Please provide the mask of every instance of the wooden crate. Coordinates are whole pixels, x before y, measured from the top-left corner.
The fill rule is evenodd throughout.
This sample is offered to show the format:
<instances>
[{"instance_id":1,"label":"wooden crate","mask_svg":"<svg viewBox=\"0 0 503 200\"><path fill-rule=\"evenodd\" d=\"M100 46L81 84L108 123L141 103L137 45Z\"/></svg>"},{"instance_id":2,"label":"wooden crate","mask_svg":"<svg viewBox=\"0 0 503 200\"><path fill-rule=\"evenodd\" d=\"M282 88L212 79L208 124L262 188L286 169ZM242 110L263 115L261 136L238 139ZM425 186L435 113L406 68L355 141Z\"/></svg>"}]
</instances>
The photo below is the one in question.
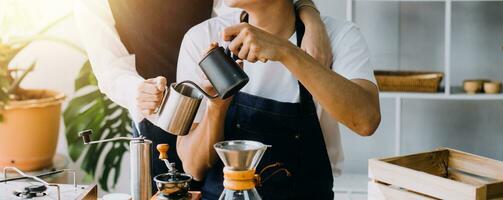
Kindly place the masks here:
<instances>
[{"instance_id":1,"label":"wooden crate","mask_svg":"<svg viewBox=\"0 0 503 200\"><path fill-rule=\"evenodd\" d=\"M442 148L434 151L403 156L369 160L369 178L371 179L368 184L368 199L445 199L462 200L503 199L503 162L467 153L447 148Z\"/></svg>"}]
</instances>

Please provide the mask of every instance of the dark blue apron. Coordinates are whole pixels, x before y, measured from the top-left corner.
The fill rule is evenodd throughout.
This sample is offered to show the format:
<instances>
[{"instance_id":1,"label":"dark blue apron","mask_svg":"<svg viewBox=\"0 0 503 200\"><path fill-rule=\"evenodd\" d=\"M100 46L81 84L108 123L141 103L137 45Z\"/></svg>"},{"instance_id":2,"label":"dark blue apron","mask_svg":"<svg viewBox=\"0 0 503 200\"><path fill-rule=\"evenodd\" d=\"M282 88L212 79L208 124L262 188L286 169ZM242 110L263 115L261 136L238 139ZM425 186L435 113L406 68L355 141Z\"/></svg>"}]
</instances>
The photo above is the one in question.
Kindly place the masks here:
<instances>
[{"instance_id":1,"label":"dark blue apron","mask_svg":"<svg viewBox=\"0 0 503 200\"><path fill-rule=\"evenodd\" d=\"M315 104L311 95L299 81L300 103L285 103L248 94L241 92L235 95L227 113L224 131L224 140L250 140L259 141L265 144L272 145L265 153L256 170L262 178L261 184L256 187L263 200L303 199L332 200L334 195L332 190L333 180L331 167L319 121L317 116ZM218 199L223 190L223 163L219 160L207 173L202 190L204 199L212 200ZM304 30L302 22L297 18L296 23L297 45L300 46Z\"/></svg>"}]
</instances>

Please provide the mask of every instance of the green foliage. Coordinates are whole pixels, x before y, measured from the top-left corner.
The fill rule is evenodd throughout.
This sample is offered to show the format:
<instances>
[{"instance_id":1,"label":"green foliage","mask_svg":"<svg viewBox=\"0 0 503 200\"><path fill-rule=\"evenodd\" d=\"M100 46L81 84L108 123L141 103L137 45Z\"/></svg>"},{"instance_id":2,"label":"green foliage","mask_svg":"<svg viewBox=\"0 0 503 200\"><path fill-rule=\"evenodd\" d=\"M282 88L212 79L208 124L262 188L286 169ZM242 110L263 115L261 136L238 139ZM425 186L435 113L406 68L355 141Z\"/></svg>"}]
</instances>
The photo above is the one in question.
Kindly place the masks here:
<instances>
[{"instance_id":1,"label":"green foliage","mask_svg":"<svg viewBox=\"0 0 503 200\"><path fill-rule=\"evenodd\" d=\"M114 103L98 90L96 78L92 72L90 63L87 61L81 69L79 74L75 81L75 89L77 96L71 100L64 113L64 121L66 129L66 137L69 148L70 158L74 161L82 159L81 169L85 171L90 176L99 178L99 183L102 189L107 191L116 185L121 169L121 163L124 153L128 151L129 146L127 141L119 141L107 143L88 145L84 145L78 134L81 131L89 129L93 130L92 140L108 139L123 136L129 136L131 132L131 119L129 118L127 110ZM112 175L112 185L109 184L109 179ZM101 173L97 172L101 169Z\"/></svg>"},{"instance_id":2,"label":"green foliage","mask_svg":"<svg viewBox=\"0 0 503 200\"><path fill-rule=\"evenodd\" d=\"M75 89L77 96L71 100L64 112L63 116L65 125L66 137L68 144L70 158L74 161L82 159L81 169L87 173L85 178L92 179L97 178L101 188L107 191L116 185L121 170L120 166L124 153L128 151L129 146L127 142L123 141L85 146L77 134L83 130L92 129L94 133L92 136L92 140L105 139L121 136L128 136L131 132L131 122L127 110L114 103L104 95L99 92L96 79L92 71L89 61L86 61L82 67L78 76L75 81ZM16 92L19 85L29 72L35 67L35 63L19 73L14 73L7 67L16 56L21 51L33 41L42 40L47 40L64 45L77 51L85 55L85 51L76 45L63 39L56 37L44 35L48 30L74 15L70 13L49 24L44 28L35 36L8 43L2 43L0 39L0 124L3 120L2 111L10 100L16 99ZM110 186L109 179L113 180Z\"/></svg>"},{"instance_id":3,"label":"green foliage","mask_svg":"<svg viewBox=\"0 0 503 200\"><path fill-rule=\"evenodd\" d=\"M1 112L5 107L16 91L18 87L21 82L31 70L34 66L34 64L31 65L28 70L24 71L21 76L17 77L12 76L12 74L8 67L10 63L20 51L24 49L29 43L15 44L4 44L0 43L0 122L4 121L3 120L3 116Z\"/></svg>"},{"instance_id":4,"label":"green foliage","mask_svg":"<svg viewBox=\"0 0 503 200\"><path fill-rule=\"evenodd\" d=\"M35 63L31 64L28 69L24 70L16 69L12 70L8 68L10 63L17 55L20 52L25 48L32 42L38 40L51 40L58 43L64 44L71 48L75 49L75 50L85 54L85 51L84 51L74 44L65 40L58 38L43 35L46 33L46 32L63 21L71 17L74 13L70 13L48 24L40 31L36 35L32 37L21 40L8 43L3 43L0 37L0 122L4 121L3 120L2 109L3 111L10 100L16 99L17 95L18 88L21 83L27 75L27 74L31 72L35 66ZM13 75L12 71L22 71L21 75L17 76L11 76Z\"/></svg>"}]
</instances>

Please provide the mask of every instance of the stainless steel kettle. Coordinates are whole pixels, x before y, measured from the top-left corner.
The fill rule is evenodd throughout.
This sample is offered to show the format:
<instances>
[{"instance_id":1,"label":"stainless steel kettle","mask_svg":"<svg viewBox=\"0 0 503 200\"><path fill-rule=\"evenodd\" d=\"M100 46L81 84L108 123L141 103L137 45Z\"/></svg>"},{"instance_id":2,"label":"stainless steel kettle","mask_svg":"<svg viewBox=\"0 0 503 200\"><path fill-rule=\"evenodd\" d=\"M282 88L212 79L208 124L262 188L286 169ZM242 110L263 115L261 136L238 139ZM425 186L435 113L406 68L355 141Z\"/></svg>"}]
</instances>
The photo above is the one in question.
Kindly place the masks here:
<instances>
[{"instance_id":1,"label":"stainless steel kettle","mask_svg":"<svg viewBox=\"0 0 503 200\"><path fill-rule=\"evenodd\" d=\"M172 83L166 90L161 104L156 112L159 116L155 125L167 132L176 135L183 136L188 134L203 98L205 96L211 99L219 96L217 95L211 96L202 90L198 85L191 81L185 81L178 83Z\"/></svg>"},{"instance_id":2,"label":"stainless steel kettle","mask_svg":"<svg viewBox=\"0 0 503 200\"><path fill-rule=\"evenodd\" d=\"M159 117L155 125L161 128L165 131L172 134L182 136L188 134L198 110L204 95L210 99L217 98L225 99L231 97L248 83L249 78L240 66L236 62L237 57L233 58L232 54L228 49L226 50L222 47L218 47L213 49L206 54L199 64L202 70L217 92L216 96L211 96L203 91L198 85L191 81L185 81L171 84L165 91L163 99L159 108L155 113L159 113Z\"/></svg>"}]
</instances>

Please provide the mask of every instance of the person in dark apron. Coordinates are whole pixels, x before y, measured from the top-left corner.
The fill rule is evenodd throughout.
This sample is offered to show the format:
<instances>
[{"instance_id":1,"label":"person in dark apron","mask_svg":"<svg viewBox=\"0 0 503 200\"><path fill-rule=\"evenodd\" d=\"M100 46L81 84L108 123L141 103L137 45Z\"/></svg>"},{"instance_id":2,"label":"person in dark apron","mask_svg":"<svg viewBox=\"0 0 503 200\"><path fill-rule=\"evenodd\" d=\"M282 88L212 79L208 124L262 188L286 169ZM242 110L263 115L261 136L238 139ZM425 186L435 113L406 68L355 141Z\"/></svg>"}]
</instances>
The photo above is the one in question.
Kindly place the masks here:
<instances>
[{"instance_id":1,"label":"person in dark apron","mask_svg":"<svg viewBox=\"0 0 503 200\"><path fill-rule=\"evenodd\" d=\"M127 95L132 97L118 97L103 88L126 90L132 91L138 89L126 84L118 85L108 81L123 75L110 73L117 66L113 66L108 55L114 55L113 60L118 60L123 57L134 55L134 64L135 70L128 69L128 75L133 74L133 82L141 81L146 82L153 79L160 78L164 84L175 82L178 54L183 36L191 27L208 19L212 16L212 8L222 6L222 0L185 0L181 1L165 0L151 0L147 1L131 0L107 0L113 20L107 20L108 14L97 10L109 8L104 2L96 0L79 0L80 7L86 7L76 12L77 23L82 27L81 34L99 84L103 92L118 104L127 108L131 111L132 117L136 119L129 102L133 98L133 93ZM324 45L323 41L328 37L323 26L314 4L309 0L298 0L297 9L303 11L307 23L319 29L311 28L311 39L306 43L305 48L318 53L319 56L331 57L328 44ZM183 171L181 162L177 154L176 141L176 136L167 133L158 127L149 119L144 119L138 123L133 123L133 135L137 136L140 134L153 141L153 147L161 143L168 143L171 147L168 153L170 161L176 164L177 169ZM157 159L158 151L153 151L151 176L168 172L163 162ZM96 32L107 32L109 23L113 25L118 36L94 34ZM92 41L98 41L114 43L119 37L121 45L103 45L97 44ZM128 55L125 55L120 46L125 46ZM162 96L164 87L160 87L158 96ZM143 118L153 113L144 113L142 109ZM199 188L196 184L191 184L195 190ZM106 49L106 51L96 51L100 49ZM124 102L115 101L118 99ZM103 59L102 54L106 54ZM149 108L151 112L154 108Z\"/></svg>"},{"instance_id":2,"label":"person in dark apron","mask_svg":"<svg viewBox=\"0 0 503 200\"><path fill-rule=\"evenodd\" d=\"M284 103L240 92L234 96L233 100L229 107L225 121L224 140L249 140L258 141L273 146L266 152L257 168L261 173L262 181L261 186L257 188L262 198L278 200L283 199L333 199L332 185L333 181L332 172L314 102L311 95L299 81L300 103ZM208 171L202 191L204 199L218 199L223 190L223 163L220 161ZM296 17L297 46L300 47L304 33L304 24ZM244 22L248 21L245 16Z\"/></svg>"},{"instance_id":3,"label":"person in dark apron","mask_svg":"<svg viewBox=\"0 0 503 200\"><path fill-rule=\"evenodd\" d=\"M130 54L135 54L137 71L143 78L147 79L161 76L166 78L168 83L175 82L178 53L180 44L186 31L193 26L211 17L211 13L213 1L209 0L204 1L198 0L171 1L157 0L148 1L128 0L108 0L116 23L115 26L123 43L127 48ZM133 135L138 136L140 133L147 138L153 141L153 148L158 144L166 143L171 146L168 155L170 161L174 163L179 170L183 171L182 165L176 150L176 136L167 133L145 118L142 122L137 125L133 124ZM152 164L152 176L168 172L163 162L158 159L158 152L154 150ZM194 182L191 186L196 190L200 188L200 183ZM309 1L302 1L304 4Z\"/></svg>"},{"instance_id":4,"label":"person in dark apron","mask_svg":"<svg viewBox=\"0 0 503 200\"><path fill-rule=\"evenodd\" d=\"M185 36L179 60L182 64L178 70L181 80L189 79L201 83L208 93L214 92L210 84L202 78L197 78L197 62L193 58L209 40L216 40L214 32L222 31L222 40L230 42L226 46L241 59L249 61L243 65L246 71L250 72L250 83L230 99L224 100L214 99L208 100L204 113L189 134L178 138L178 153L186 171L197 180L204 180L202 191L203 199L213 200L218 198L223 190L223 163L218 159L212 145L223 140L249 140L258 141L271 146L265 153L256 169L262 180L256 187L262 199L313 199L328 200L334 198L332 168L314 99L329 115L362 136L371 136L380 124L380 117L378 91L373 79L371 67L367 65L361 68L357 64L362 62L358 59L361 54L369 55L365 47L349 45L345 48L334 47L334 52L340 53L341 60L357 57L355 61L329 68L318 62L299 48L301 44L305 29L289 0L260 1L244 0L229 0L230 5L245 9L245 17L241 16L241 24L236 15L222 17L217 20L208 20L190 30ZM328 21L333 35L331 42L337 41L344 42L352 41L352 37L340 39L346 35L360 36L358 32L343 32L349 30L355 30L352 25L345 26ZM287 39L296 36L296 46ZM337 49L348 49L350 54L345 54ZM265 64L254 63L258 60ZM274 92L268 94L272 87ZM293 95L299 98L292 100ZM287 100L280 100L283 96Z\"/></svg>"}]
</instances>

